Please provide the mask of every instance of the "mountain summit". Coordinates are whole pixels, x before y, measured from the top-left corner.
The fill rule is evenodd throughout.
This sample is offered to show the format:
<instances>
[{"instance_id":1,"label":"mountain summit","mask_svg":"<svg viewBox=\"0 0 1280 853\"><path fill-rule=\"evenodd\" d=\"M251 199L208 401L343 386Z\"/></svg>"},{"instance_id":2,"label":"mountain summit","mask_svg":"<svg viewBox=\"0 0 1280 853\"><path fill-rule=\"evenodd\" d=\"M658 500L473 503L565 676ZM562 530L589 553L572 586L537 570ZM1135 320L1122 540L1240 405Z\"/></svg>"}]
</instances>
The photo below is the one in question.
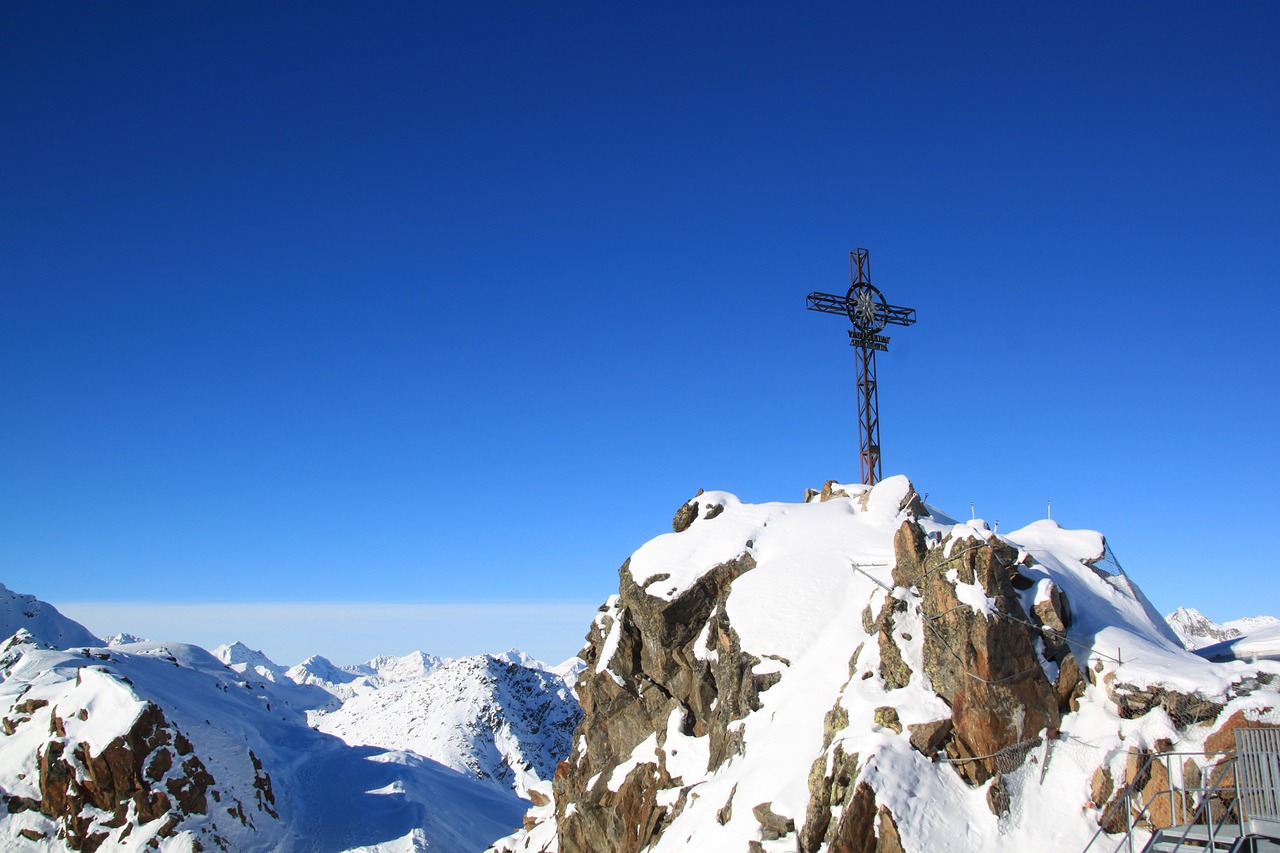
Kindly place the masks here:
<instances>
[{"instance_id":1,"label":"mountain summit","mask_svg":"<svg viewBox=\"0 0 1280 853\"><path fill-rule=\"evenodd\" d=\"M1128 784L1158 784L1135 776L1150 750L1214 751L1238 725L1280 725L1277 662L1214 664L1187 651L1130 577L1108 568L1106 541L1097 531L1064 529L1049 519L998 535L979 519L961 523L923 502L907 478L891 477L872 488L831 483L801 504L745 504L728 492L701 492L678 510L672 530L642 546L619 570L619 593L604 603L590 631L577 688L585 715L553 784L534 788L526 828L490 848L499 852L773 851L1080 850L1104 818L1113 832L1123 823L1117 797ZM1192 759L1196 773L1209 772L1215 758Z\"/></svg>"}]
</instances>

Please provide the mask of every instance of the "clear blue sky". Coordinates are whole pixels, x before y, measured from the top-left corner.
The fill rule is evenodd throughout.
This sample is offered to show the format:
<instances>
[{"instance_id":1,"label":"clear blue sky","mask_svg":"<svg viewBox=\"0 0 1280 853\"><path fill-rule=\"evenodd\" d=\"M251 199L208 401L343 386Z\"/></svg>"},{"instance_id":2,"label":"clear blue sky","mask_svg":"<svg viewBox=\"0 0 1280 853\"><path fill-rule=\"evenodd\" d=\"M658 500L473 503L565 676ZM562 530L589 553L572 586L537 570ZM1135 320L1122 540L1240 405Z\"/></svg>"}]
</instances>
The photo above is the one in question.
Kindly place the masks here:
<instances>
[{"instance_id":1,"label":"clear blue sky","mask_svg":"<svg viewBox=\"0 0 1280 853\"><path fill-rule=\"evenodd\" d=\"M1162 612L1188 603L1219 619L1280 610L1275 550L1280 208L1280 6L1272 2L1004 3L5 3L0 16L0 582L58 603L502 605L582 609L561 633L487 613L493 644L462 650L428 620L410 637L372 620L356 633L379 651L454 654L520 645L549 658L574 653L598 602L616 589L616 567L700 487L729 489L749 501L794 500L827 478L858 479L853 362L841 319L804 311L807 291L844 292L849 249L870 248L874 284L920 316L879 360L885 474L907 473L937 506L1016 527L1043 516L1047 499L1063 525L1099 529ZM299 626L296 646L234 629L288 664L309 649L348 663L365 654L320 619ZM208 644L232 639L227 607L188 610L187 639ZM89 622L93 630L151 632L139 610L128 624Z\"/></svg>"}]
</instances>

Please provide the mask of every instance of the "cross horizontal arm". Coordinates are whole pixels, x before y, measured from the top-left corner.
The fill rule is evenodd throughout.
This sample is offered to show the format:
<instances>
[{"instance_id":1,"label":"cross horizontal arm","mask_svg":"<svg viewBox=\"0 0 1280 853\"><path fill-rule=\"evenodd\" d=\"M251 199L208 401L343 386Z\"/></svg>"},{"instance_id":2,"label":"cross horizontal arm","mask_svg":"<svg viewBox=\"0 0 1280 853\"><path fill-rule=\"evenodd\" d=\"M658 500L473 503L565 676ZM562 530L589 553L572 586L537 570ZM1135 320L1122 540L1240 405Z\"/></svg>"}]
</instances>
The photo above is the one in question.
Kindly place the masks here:
<instances>
[{"instance_id":1,"label":"cross horizontal arm","mask_svg":"<svg viewBox=\"0 0 1280 853\"><path fill-rule=\"evenodd\" d=\"M846 311L845 296L819 292L811 292L806 298L806 306L808 310L845 315Z\"/></svg>"},{"instance_id":2,"label":"cross horizontal arm","mask_svg":"<svg viewBox=\"0 0 1280 853\"><path fill-rule=\"evenodd\" d=\"M806 309L825 313L847 315L846 296L819 292L811 292L806 298ZM885 322L905 327L916 323L916 309L887 305Z\"/></svg>"}]
</instances>

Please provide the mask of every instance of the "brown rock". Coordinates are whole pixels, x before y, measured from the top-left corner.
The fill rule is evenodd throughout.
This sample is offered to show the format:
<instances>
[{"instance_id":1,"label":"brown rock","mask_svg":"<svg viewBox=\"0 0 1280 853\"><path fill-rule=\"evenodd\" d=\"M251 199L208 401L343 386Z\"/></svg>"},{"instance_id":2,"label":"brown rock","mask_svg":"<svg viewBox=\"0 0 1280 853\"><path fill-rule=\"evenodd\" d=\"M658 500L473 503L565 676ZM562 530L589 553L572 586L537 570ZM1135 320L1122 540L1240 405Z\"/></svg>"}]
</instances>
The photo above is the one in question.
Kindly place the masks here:
<instances>
[{"instance_id":1,"label":"brown rock","mask_svg":"<svg viewBox=\"0 0 1280 853\"><path fill-rule=\"evenodd\" d=\"M835 498L851 498L855 496L851 494L840 484L834 480L827 480L824 484L819 495L819 502L825 502Z\"/></svg>"},{"instance_id":2,"label":"brown rock","mask_svg":"<svg viewBox=\"0 0 1280 853\"><path fill-rule=\"evenodd\" d=\"M683 532L689 528L698 517L699 509L699 505L697 501L692 500L682 505L676 512L672 522L672 528L674 532L679 533Z\"/></svg>"},{"instance_id":3,"label":"brown rock","mask_svg":"<svg viewBox=\"0 0 1280 853\"><path fill-rule=\"evenodd\" d=\"M934 755L943 742L949 735L952 729L952 721L949 717L929 722L908 725L910 744L919 752L927 756Z\"/></svg>"},{"instance_id":4,"label":"brown rock","mask_svg":"<svg viewBox=\"0 0 1280 853\"><path fill-rule=\"evenodd\" d=\"M204 814L207 808L206 794L215 782L183 737L175 733L158 705L148 704L127 732L109 742L96 754L84 743L65 740L65 734L49 742L38 752L39 800L29 802L6 798L10 810L36 809L59 825L58 833L72 850L93 851L110 836L106 830L121 829L120 838L126 837L132 827L129 821L150 822L168 815L165 825L169 836L187 814ZM188 753L179 775L172 774L173 757L168 744L176 738L186 743ZM63 729L60 720L50 728Z\"/></svg>"},{"instance_id":5,"label":"brown rock","mask_svg":"<svg viewBox=\"0 0 1280 853\"><path fill-rule=\"evenodd\" d=\"M764 802L753 807L752 813L761 827L761 836L763 840L776 840L790 834L795 831L795 824L792 818L778 815L772 811L772 802Z\"/></svg>"},{"instance_id":6,"label":"brown rock","mask_svg":"<svg viewBox=\"0 0 1280 853\"><path fill-rule=\"evenodd\" d=\"M889 706L880 706L875 709L874 714L874 720L875 724L901 735L903 729L896 708Z\"/></svg>"},{"instance_id":7,"label":"brown rock","mask_svg":"<svg viewBox=\"0 0 1280 853\"><path fill-rule=\"evenodd\" d=\"M1205 739L1204 751L1210 753L1220 753L1233 752L1235 748L1235 730L1244 727L1269 728L1278 728L1273 724L1251 721L1246 718L1243 711L1236 711L1220 724L1214 732Z\"/></svg>"},{"instance_id":8,"label":"brown rock","mask_svg":"<svg viewBox=\"0 0 1280 853\"><path fill-rule=\"evenodd\" d=\"M737 790L736 783L731 790L729 796L724 804L717 812L717 820L721 825L725 825L731 820L733 810L732 808L733 800Z\"/></svg>"},{"instance_id":9,"label":"brown rock","mask_svg":"<svg viewBox=\"0 0 1280 853\"><path fill-rule=\"evenodd\" d=\"M848 798L851 786L857 775L859 757L857 753L846 754L840 744L836 744L830 755L831 771L827 772L828 757L826 746L823 752L812 764L809 779L810 799L798 841L800 850L806 853L817 851L828 839L829 830L835 830L830 822L833 808L842 807ZM829 711L828 720L833 715Z\"/></svg>"},{"instance_id":10,"label":"brown rock","mask_svg":"<svg viewBox=\"0 0 1280 853\"><path fill-rule=\"evenodd\" d=\"M993 779L988 789L986 799L988 807L994 816L1001 817L1007 815L1011 804L1011 799L1008 791L1003 782L1003 776L997 773Z\"/></svg>"},{"instance_id":11,"label":"brown rock","mask_svg":"<svg viewBox=\"0 0 1280 853\"><path fill-rule=\"evenodd\" d=\"M859 783L850 802L843 811L829 841L828 848L829 853L876 853L876 845L875 824L877 816L874 791L865 783Z\"/></svg>"},{"instance_id":12,"label":"brown rock","mask_svg":"<svg viewBox=\"0 0 1280 853\"><path fill-rule=\"evenodd\" d=\"M878 811L878 823L879 829L877 838L876 853L905 853L896 822L891 812L887 807L881 806Z\"/></svg>"},{"instance_id":13,"label":"brown rock","mask_svg":"<svg viewBox=\"0 0 1280 853\"><path fill-rule=\"evenodd\" d=\"M999 539L961 541L940 547L929 549L921 527L907 520L895 536L896 565L893 571L894 584L918 588L922 617L929 628L923 636L924 668L934 689L952 708L951 752L977 760L955 765L971 782L981 783L997 771L993 759L984 758L1036 737L1042 730L1058 728L1060 719L1058 694L1043 672L1035 646L1037 636L1029 626L1017 592L1011 585L1009 569L1016 564L1018 552ZM956 595L956 582L981 585L985 595L994 601L994 612L1015 617L986 616L961 602Z\"/></svg>"},{"instance_id":14,"label":"brown rock","mask_svg":"<svg viewBox=\"0 0 1280 853\"><path fill-rule=\"evenodd\" d=\"M586 782L612 771L643 740L658 731L661 757L668 722L673 713L682 715L688 735L707 735L712 769L742 750L742 732L731 724L760 706L759 695L779 679L778 673L753 674L758 658L743 653L723 606L733 580L756 566L750 552L746 552L704 574L696 583L672 600L649 594L631 578L629 562L620 569L620 593L617 605L594 623L582 659L590 664L579 680L578 691L584 714L574 738L586 738L586 752L575 752L557 773L553 785L556 804L576 804L571 815L558 805L557 824L561 852L566 853L606 850L639 850L655 841L674 814L656 804L656 791L679 784L666 773L664 757L646 773L633 772L615 792L600 783L588 790ZM595 672L609 634L616 634L606 672Z\"/></svg>"},{"instance_id":15,"label":"brown rock","mask_svg":"<svg viewBox=\"0 0 1280 853\"><path fill-rule=\"evenodd\" d=\"M1109 769L1105 767L1099 767L1093 775L1090 788L1092 803L1099 807L1106 802L1111 795L1114 788L1114 784Z\"/></svg>"},{"instance_id":16,"label":"brown rock","mask_svg":"<svg viewBox=\"0 0 1280 853\"><path fill-rule=\"evenodd\" d=\"M1080 668L1076 656L1069 651L1065 651L1061 656L1059 664L1059 674L1054 686L1060 713L1074 712L1079 710L1079 701L1085 692L1086 686L1083 672Z\"/></svg>"}]
</instances>

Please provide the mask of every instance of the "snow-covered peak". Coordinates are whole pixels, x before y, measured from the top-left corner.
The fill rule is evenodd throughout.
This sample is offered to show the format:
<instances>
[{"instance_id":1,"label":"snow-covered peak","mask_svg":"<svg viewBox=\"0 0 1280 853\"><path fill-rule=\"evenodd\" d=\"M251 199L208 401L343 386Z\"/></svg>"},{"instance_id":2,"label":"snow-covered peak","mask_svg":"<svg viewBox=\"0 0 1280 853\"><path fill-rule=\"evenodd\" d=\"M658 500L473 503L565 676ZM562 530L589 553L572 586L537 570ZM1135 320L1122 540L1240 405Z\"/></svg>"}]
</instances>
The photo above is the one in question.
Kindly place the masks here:
<instances>
[{"instance_id":1,"label":"snow-covered peak","mask_svg":"<svg viewBox=\"0 0 1280 853\"><path fill-rule=\"evenodd\" d=\"M1198 647L1195 652L1209 660L1230 661L1280 660L1280 621L1263 617L1250 617L1251 622L1259 626L1248 632L1219 642Z\"/></svg>"},{"instance_id":2,"label":"snow-covered peak","mask_svg":"<svg viewBox=\"0 0 1280 853\"><path fill-rule=\"evenodd\" d=\"M1261 616L1245 617L1228 621L1222 624L1224 628L1237 630L1245 634L1249 634L1262 629L1270 629L1280 621L1277 617L1266 615Z\"/></svg>"},{"instance_id":3,"label":"snow-covered peak","mask_svg":"<svg viewBox=\"0 0 1280 853\"><path fill-rule=\"evenodd\" d=\"M545 663L516 648L513 647L500 654L494 655L496 659L535 669L540 669L547 670L550 668Z\"/></svg>"},{"instance_id":4,"label":"snow-covered peak","mask_svg":"<svg viewBox=\"0 0 1280 853\"><path fill-rule=\"evenodd\" d=\"M318 683L347 684L361 678L359 674L334 664L326 658L320 655L313 655L285 671L286 677L299 684Z\"/></svg>"},{"instance_id":5,"label":"snow-covered peak","mask_svg":"<svg viewBox=\"0 0 1280 853\"><path fill-rule=\"evenodd\" d=\"M238 640L230 644L221 645L211 650L212 654L226 665L232 667L239 665L257 666L261 665L273 669L283 669L261 651L253 649Z\"/></svg>"},{"instance_id":6,"label":"snow-covered peak","mask_svg":"<svg viewBox=\"0 0 1280 853\"><path fill-rule=\"evenodd\" d=\"M579 673L585 669L586 665L581 658L575 656L557 665L550 667L550 671L561 677L570 688L576 683Z\"/></svg>"},{"instance_id":7,"label":"snow-covered peak","mask_svg":"<svg viewBox=\"0 0 1280 853\"><path fill-rule=\"evenodd\" d=\"M15 593L0 583L0 639L8 638L20 630L26 630L35 642L59 649L78 647L100 647L106 644L81 625L60 613L56 608L32 595Z\"/></svg>"},{"instance_id":8,"label":"snow-covered peak","mask_svg":"<svg viewBox=\"0 0 1280 853\"><path fill-rule=\"evenodd\" d=\"M1201 650L1243 637L1256 638L1264 647L1270 643L1266 638L1280 622L1276 617L1266 615L1241 618L1218 624L1193 607L1180 607L1165 617L1166 621L1188 649ZM1242 644L1234 643L1230 648L1243 649Z\"/></svg>"},{"instance_id":9,"label":"snow-covered peak","mask_svg":"<svg viewBox=\"0 0 1280 853\"><path fill-rule=\"evenodd\" d=\"M253 674L270 681L275 681L286 669L277 664L261 651L253 649L238 640L230 644L219 646L211 650L211 654L229 668L240 674Z\"/></svg>"},{"instance_id":10,"label":"snow-covered peak","mask_svg":"<svg viewBox=\"0 0 1280 853\"><path fill-rule=\"evenodd\" d=\"M361 665L349 669L360 674L376 676L380 684L388 684L423 677L438 669L446 660L420 651L414 651L404 656L382 655L374 658Z\"/></svg>"},{"instance_id":11,"label":"snow-covered peak","mask_svg":"<svg viewBox=\"0 0 1280 853\"><path fill-rule=\"evenodd\" d=\"M1196 608L1180 607L1164 617L1166 621L1179 637L1186 648L1193 649L1241 636L1243 631L1221 625L1211 620Z\"/></svg>"}]
</instances>

